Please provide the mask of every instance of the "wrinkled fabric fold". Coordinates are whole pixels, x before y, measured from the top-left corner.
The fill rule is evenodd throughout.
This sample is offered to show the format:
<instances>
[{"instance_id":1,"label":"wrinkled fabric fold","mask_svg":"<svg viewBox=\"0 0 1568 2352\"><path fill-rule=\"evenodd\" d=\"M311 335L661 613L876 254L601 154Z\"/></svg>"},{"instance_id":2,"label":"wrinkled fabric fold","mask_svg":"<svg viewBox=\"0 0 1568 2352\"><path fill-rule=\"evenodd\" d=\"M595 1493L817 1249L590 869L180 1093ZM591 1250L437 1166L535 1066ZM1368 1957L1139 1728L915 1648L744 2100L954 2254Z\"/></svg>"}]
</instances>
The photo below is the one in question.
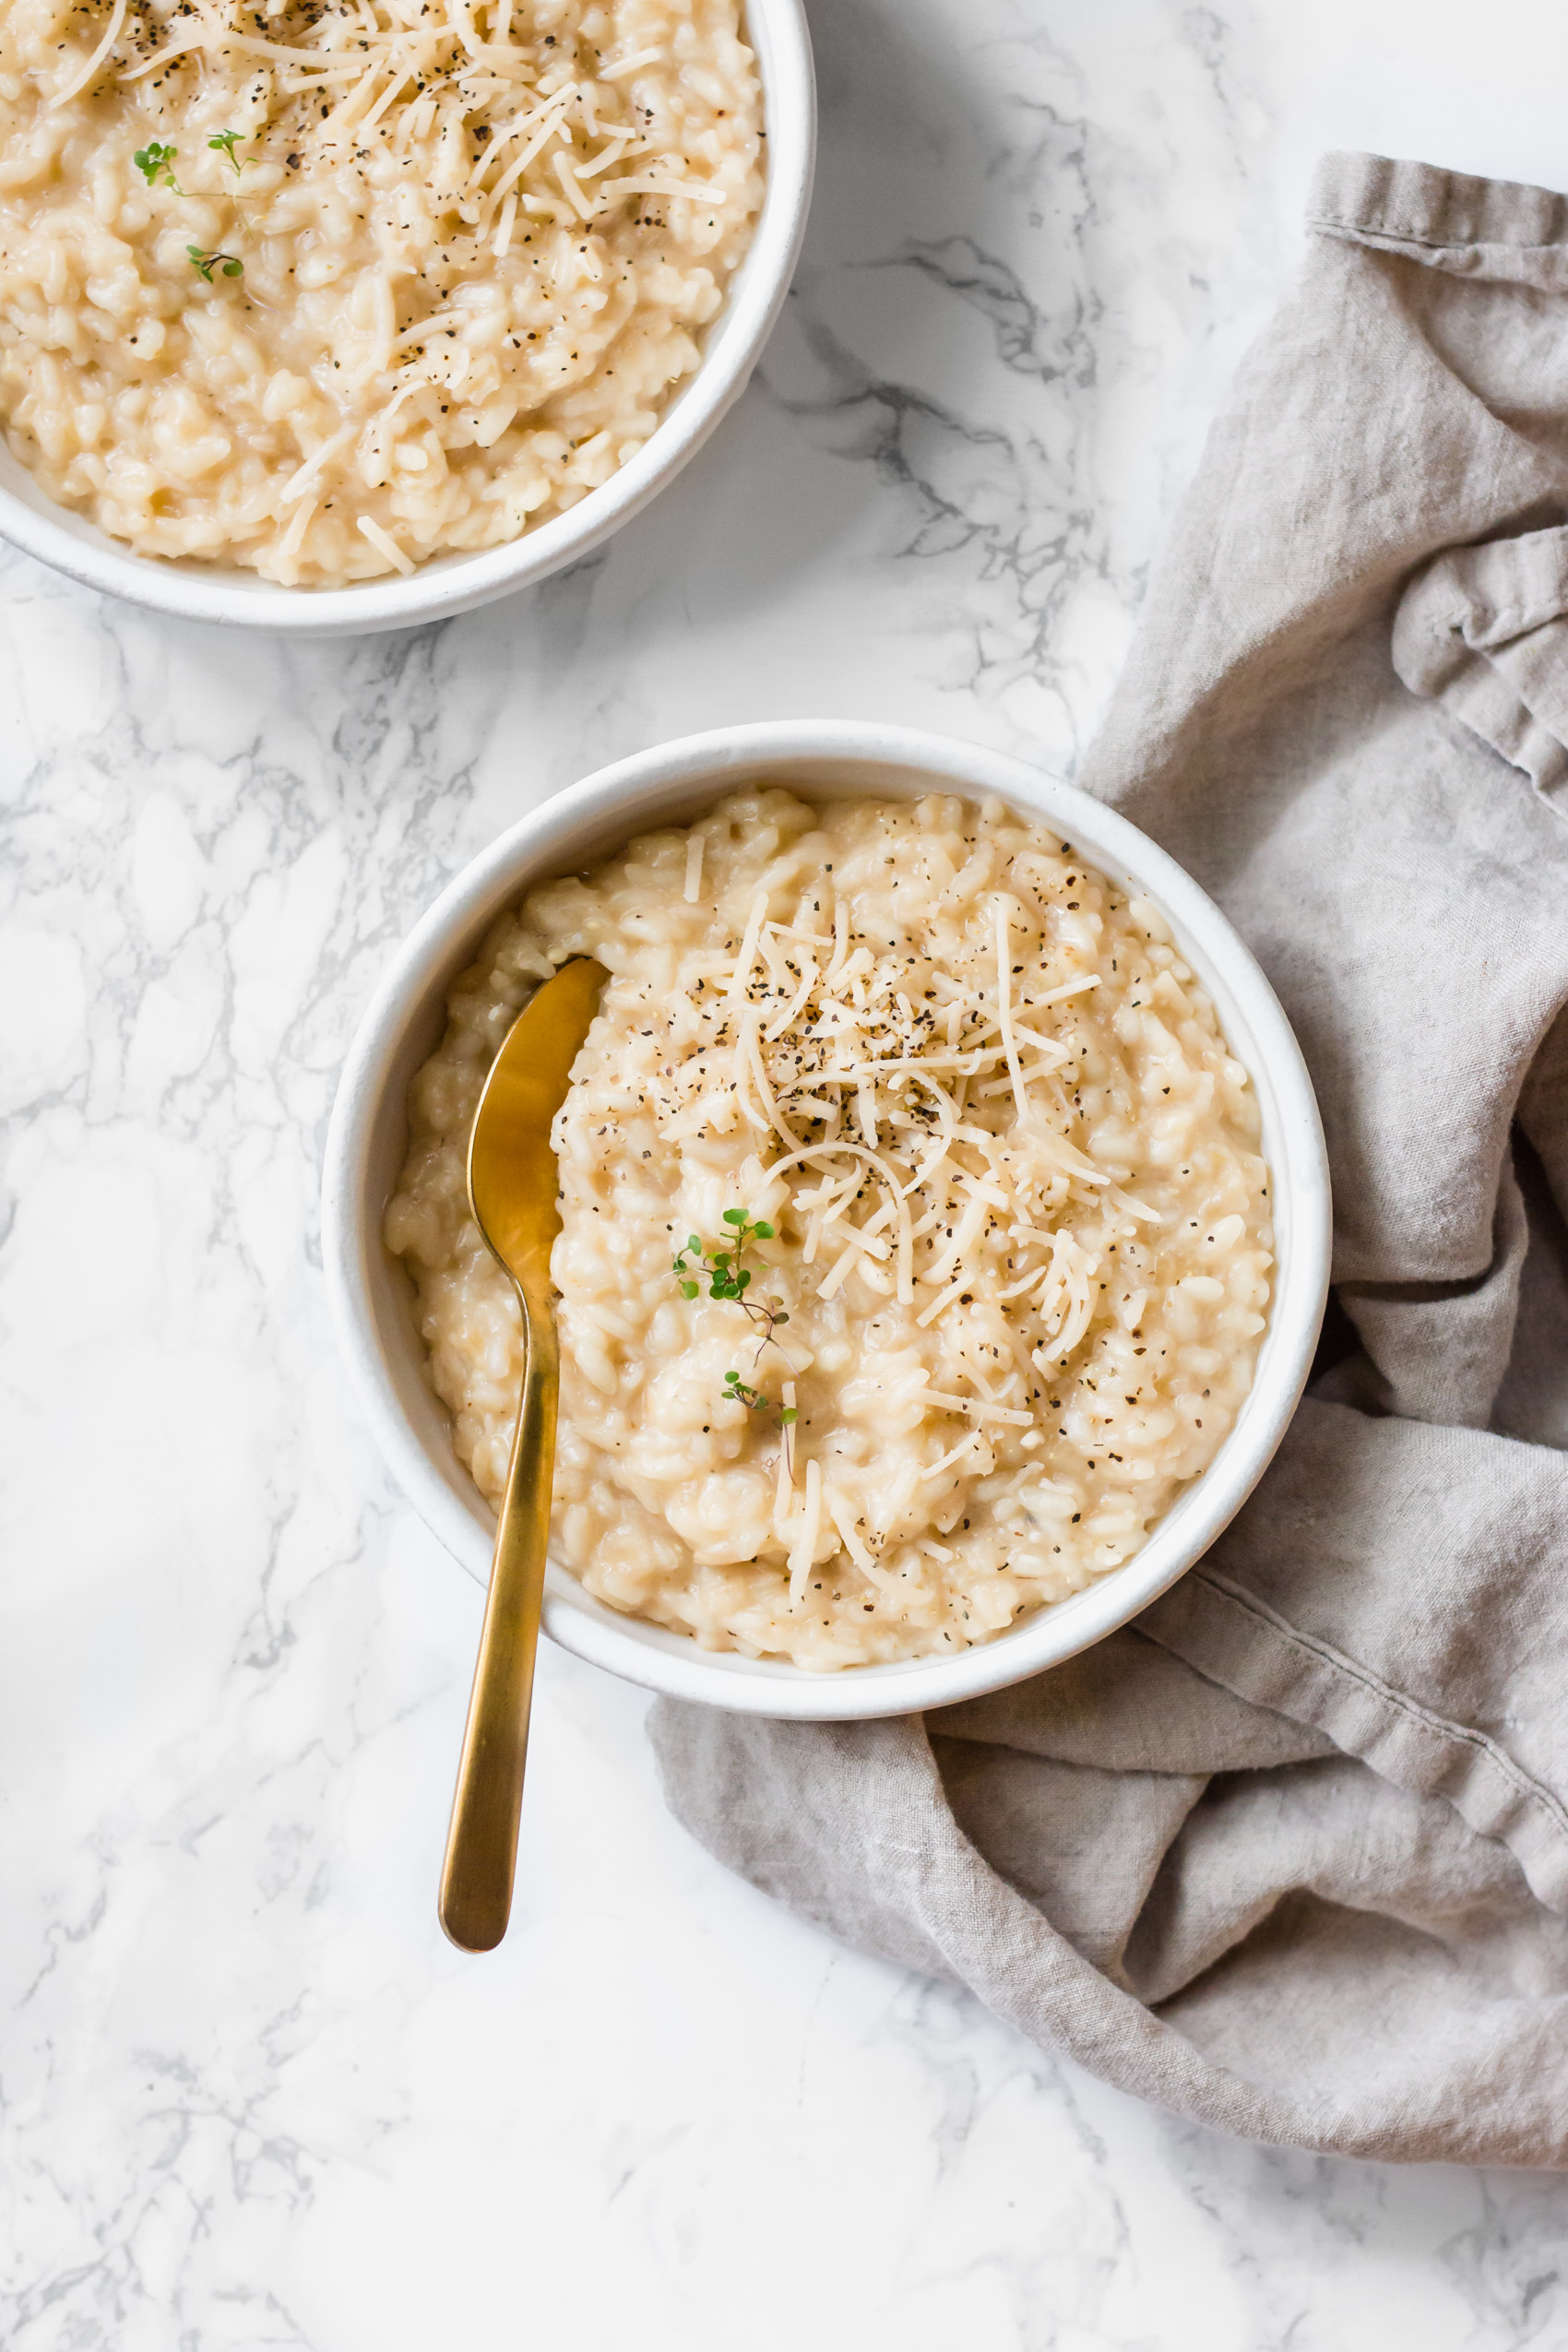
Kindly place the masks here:
<instances>
[{"instance_id":1,"label":"wrinkled fabric fold","mask_svg":"<svg viewBox=\"0 0 1568 2352\"><path fill-rule=\"evenodd\" d=\"M1555 797L1568 782L1568 528L1549 529L1446 552L1423 568L1403 594L1394 624L1393 658L1396 671L1413 693L1441 698L1447 711L1531 778L1545 794Z\"/></svg>"},{"instance_id":2,"label":"wrinkled fabric fold","mask_svg":"<svg viewBox=\"0 0 1568 2352\"><path fill-rule=\"evenodd\" d=\"M1111 714L1081 778L1172 851L1222 904L1265 966L1303 1043L1324 1113L1336 1193L1334 1344L1259 1491L1205 1560L1133 1626L1051 1675L921 1721L835 1728L761 1724L661 1702L653 1730L674 1810L734 1869L861 1947L967 1985L1027 2034L1148 2098L1249 2136L1381 2158L1568 2163L1568 199L1372 156L1330 157L1313 184L1302 278L1244 367L1172 530Z\"/></svg>"}]
</instances>

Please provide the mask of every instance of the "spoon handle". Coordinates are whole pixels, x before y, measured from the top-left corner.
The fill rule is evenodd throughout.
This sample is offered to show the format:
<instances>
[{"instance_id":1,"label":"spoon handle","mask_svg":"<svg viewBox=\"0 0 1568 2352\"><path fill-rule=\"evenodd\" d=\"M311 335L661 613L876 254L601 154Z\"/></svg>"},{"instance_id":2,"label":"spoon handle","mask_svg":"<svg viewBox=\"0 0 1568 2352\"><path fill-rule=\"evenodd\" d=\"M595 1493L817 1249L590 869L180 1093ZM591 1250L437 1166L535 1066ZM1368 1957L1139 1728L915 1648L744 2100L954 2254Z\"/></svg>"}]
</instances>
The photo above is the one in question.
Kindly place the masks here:
<instances>
[{"instance_id":1,"label":"spoon handle","mask_svg":"<svg viewBox=\"0 0 1568 2352\"><path fill-rule=\"evenodd\" d=\"M536 1651L544 1585L557 1416L559 1348L551 1306L518 1285L528 1345L517 1425L499 1518L493 1560L443 1869L438 1908L443 1930L458 1948L474 1952L494 1948L505 1931L511 1906Z\"/></svg>"}]
</instances>

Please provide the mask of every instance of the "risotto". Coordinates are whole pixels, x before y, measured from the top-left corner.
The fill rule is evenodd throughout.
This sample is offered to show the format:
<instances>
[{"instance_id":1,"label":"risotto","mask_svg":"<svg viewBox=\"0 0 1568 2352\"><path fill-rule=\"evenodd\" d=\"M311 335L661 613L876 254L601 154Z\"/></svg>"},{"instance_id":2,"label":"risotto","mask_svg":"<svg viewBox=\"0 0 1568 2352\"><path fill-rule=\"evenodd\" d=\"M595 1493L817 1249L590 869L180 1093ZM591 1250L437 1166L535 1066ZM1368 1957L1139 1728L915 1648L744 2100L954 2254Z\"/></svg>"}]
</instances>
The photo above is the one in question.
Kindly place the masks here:
<instances>
[{"instance_id":1,"label":"risotto","mask_svg":"<svg viewBox=\"0 0 1568 2352\"><path fill-rule=\"evenodd\" d=\"M648 439L671 389L698 365L699 339L748 243L763 190L760 89L731 0L0 0L0 413L12 452L49 493L141 554L245 566L281 585L339 586L505 541L598 488Z\"/></svg>"},{"instance_id":2,"label":"risotto","mask_svg":"<svg viewBox=\"0 0 1568 2352\"><path fill-rule=\"evenodd\" d=\"M509 1282L483 1247L465 1198L465 1146L487 1067L533 986L573 955L596 956L612 974L555 1127L564 1225L553 1253L563 1367L553 1550L600 1600L723 1648L826 1669L956 1651L1118 1568L1218 1449L1249 1388L1270 1293L1271 1210L1253 1092L1155 906L1109 885L1064 842L994 803L853 802L813 808L776 787L737 792L690 828L649 835L587 876L545 884L496 926L450 996L447 1035L411 1087L411 1148L385 1232L414 1277L433 1384L452 1412L457 1449L487 1497L503 1490L521 1380L520 1314Z\"/></svg>"}]
</instances>

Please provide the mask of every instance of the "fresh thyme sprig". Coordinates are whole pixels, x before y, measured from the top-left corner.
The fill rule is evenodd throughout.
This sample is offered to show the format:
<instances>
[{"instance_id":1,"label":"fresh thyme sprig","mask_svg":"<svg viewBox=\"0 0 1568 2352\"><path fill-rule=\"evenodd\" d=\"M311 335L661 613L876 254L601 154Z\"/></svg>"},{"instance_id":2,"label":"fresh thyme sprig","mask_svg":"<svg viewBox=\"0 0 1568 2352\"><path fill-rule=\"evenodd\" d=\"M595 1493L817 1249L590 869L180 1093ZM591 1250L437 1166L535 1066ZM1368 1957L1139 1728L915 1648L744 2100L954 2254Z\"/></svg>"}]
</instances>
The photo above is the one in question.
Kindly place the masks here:
<instances>
[{"instance_id":1,"label":"fresh thyme sprig","mask_svg":"<svg viewBox=\"0 0 1568 2352\"><path fill-rule=\"evenodd\" d=\"M790 1320L779 1299L762 1300L750 1296L754 1269L743 1264L744 1253L751 1242L774 1239L774 1225L742 1208L723 1211L723 1221L730 1229L727 1248L709 1250L695 1233L672 1260L672 1270L680 1278L681 1294L688 1300L696 1300L706 1278L710 1299L737 1303L759 1332L757 1358L773 1340L776 1329ZM776 1408L771 1399L731 1370L726 1374L725 1393L755 1411L779 1411L781 1424L787 1428L798 1418L793 1408Z\"/></svg>"}]
</instances>

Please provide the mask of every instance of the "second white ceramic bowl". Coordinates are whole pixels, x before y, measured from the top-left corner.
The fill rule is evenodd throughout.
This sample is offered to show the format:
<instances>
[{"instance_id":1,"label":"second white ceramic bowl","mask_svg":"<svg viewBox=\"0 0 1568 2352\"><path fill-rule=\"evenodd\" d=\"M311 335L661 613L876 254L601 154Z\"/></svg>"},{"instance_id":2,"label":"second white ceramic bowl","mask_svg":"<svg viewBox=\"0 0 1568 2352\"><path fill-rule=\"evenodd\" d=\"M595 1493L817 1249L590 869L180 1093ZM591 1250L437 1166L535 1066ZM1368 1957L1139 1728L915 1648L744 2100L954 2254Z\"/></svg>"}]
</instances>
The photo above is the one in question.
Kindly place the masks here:
<instances>
[{"instance_id":1,"label":"second white ceramic bowl","mask_svg":"<svg viewBox=\"0 0 1568 2352\"><path fill-rule=\"evenodd\" d=\"M539 581L587 554L646 506L700 448L743 390L786 297L804 233L814 163L815 97L810 39L802 0L745 0L745 33L758 62L767 136L767 188L753 241L707 334L701 366L671 402L645 446L601 487L565 512L497 548L431 559L411 575L337 589L289 588L239 568L142 557L48 496L0 439L0 537L88 587L185 620L310 636L367 634L418 625L469 610Z\"/></svg>"},{"instance_id":2,"label":"second white ceramic bowl","mask_svg":"<svg viewBox=\"0 0 1568 2352\"><path fill-rule=\"evenodd\" d=\"M937 789L1000 797L1069 839L1111 880L1153 897L1217 1007L1231 1049L1250 1071L1273 1181L1277 1260L1274 1300L1253 1387L1223 1447L1130 1561L1099 1582L963 1656L822 1673L700 1649L692 1639L605 1609L563 1569L551 1565L543 1623L550 1636L575 1653L645 1686L679 1697L775 1717L861 1719L943 1705L1017 1681L1077 1652L1132 1618L1182 1574L1237 1512L1277 1449L1309 1372L1326 1293L1331 1204L1322 1130L1310 1080L1292 1031L1266 980L1225 918L1186 873L1136 828L1096 801L1015 760L974 746L902 729L838 722L742 726L673 742L610 766L558 796L501 837L450 885L403 947L365 1016L343 1073L328 1137L324 1182L324 1258L340 1342L364 1412L397 1479L430 1527L478 1579L488 1577L494 1518L453 1451L446 1415L425 1381L410 1279L381 1242L382 1218L406 1154L408 1083L444 1033L446 992L495 918L543 878L576 872L641 831L690 819L742 782L766 776L815 801L866 795L911 800Z\"/></svg>"}]
</instances>

